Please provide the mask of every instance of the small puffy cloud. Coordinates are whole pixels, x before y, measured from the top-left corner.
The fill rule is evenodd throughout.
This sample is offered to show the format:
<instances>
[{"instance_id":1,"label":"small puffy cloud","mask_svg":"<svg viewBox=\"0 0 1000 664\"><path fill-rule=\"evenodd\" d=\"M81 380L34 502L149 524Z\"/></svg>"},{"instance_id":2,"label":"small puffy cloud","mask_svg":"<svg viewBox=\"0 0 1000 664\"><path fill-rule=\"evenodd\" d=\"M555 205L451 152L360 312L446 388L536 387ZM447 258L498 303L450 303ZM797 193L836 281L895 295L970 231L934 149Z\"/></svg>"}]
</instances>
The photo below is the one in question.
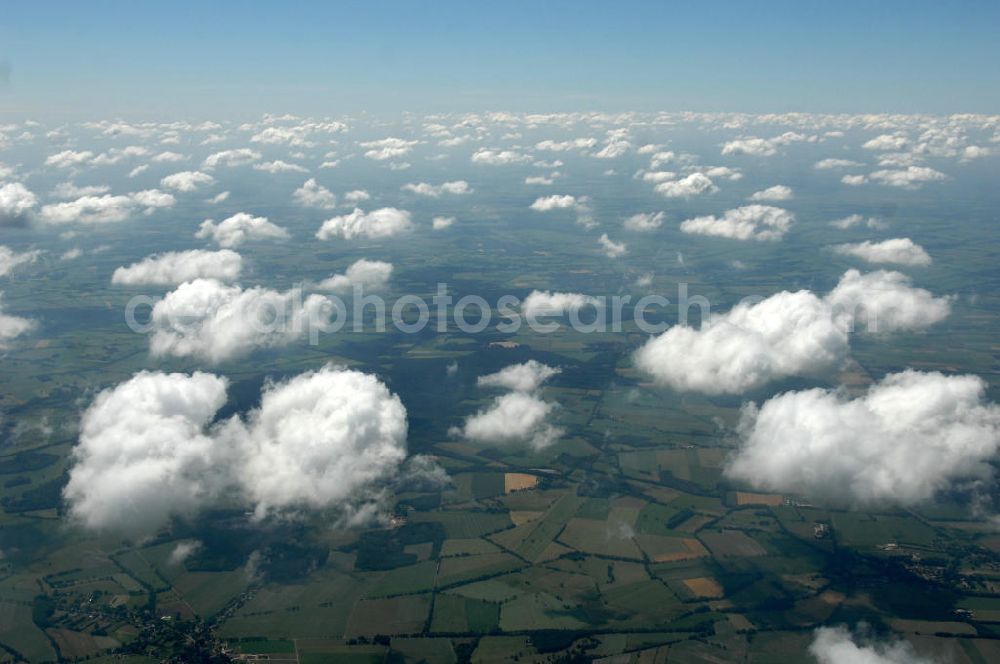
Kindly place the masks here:
<instances>
[{"instance_id":1,"label":"small puffy cloud","mask_svg":"<svg viewBox=\"0 0 1000 664\"><path fill-rule=\"evenodd\" d=\"M615 138L610 140L599 150L593 153L592 156L599 159L615 159L620 157L627 153L632 148L632 144L628 141L620 138Z\"/></svg>"},{"instance_id":2,"label":"small puffy cloud","mask_svg":"<svg viewBox=\"0 0 1000 664\"><path fill-rule=\"evenodd\" d=\"M930 167L910 166L904 169L893 170L889 169L872 172L869 176L871 180L885 185L909 189L918 189L923 183L943 180L947 178L945 174Z\"/></svg>"},{"instance_id":3,"label":"small puffy cloud","mask_svg":"<svg viewBox=\"0 0 1000 664\"><path fill-rule=\"evenodd\" d=\"M150 152L147 148L140 146L128 146L124 148L112 148L108 151L94 157L89 163L94 166L104 166L113 165L131 158L146 156Z\"/></svg>"},{"instance_id":4,"label":"small puffy cloud","mask_svg":"<svg viewBox=\"0 0 1000 664\"><path fill-rule=\"evenodd\" d=\"M160 186L180 192L192 192L197 190L203 186L209 186L214 184L215 180L211 175L198 171L182 171L166 176L160 180Z\"/></svg>"},{"instance_id":5,"label":"small puffy cloud","mask_svg":"<svg viewBox=\"0 0 1000 664\"><path fill-rule=\"evenodd\" d=\"M865 274L853 269L845 272L838 284L824 299L841 315L849 317L855 329L864 322L864 332L871 334L881 334L902 331L915 331L924 329L945 319L950 313L953 297L936 297L925 289L913 287L910 278L899 272L881 270Z\"/></svg>"},{"instance_id":6,"label":"small puffy cloud","mask_svg":"<svg viewBox=\"0 0 1000 664\"><path fill-rule=\"evenodd\" d=\"M52 191L52 195L61 199L73 199L85 196L96 196L108 193L110 191L110 187L106 185L91 185L79 186L71 182L62 182L54 187Z\"/></svg>"},{"instance_id":7,"label":"small puffy cloud","mask_svg":"<svg viewBox=\"0 0 1000 664\"><path fill-rule=\"evenodd\" d=\"M655 213L639 213L631 216L624 220L623 226L626 230L638 232L647 232L652 231L658 228L662 225L664 217L664 212L657 212Z\"/></svg>"},{"instance_id":8,"label":"small puffy cloud","mask_svg":"<svg viewBox=\"0 0 1000 664\"><path fill-rule=\"evenodd\" d=\"M540 151L551 151L558 152L572 150L582 150L592 148L597 144L597 140L591 137L562 141L544 140L536 143L535 148Z\"/></svg>"},{"instance_id":9,"label":"small puffy cloud","mask_svg":"<svg viewBox=\"0 0 1000 664\"><path fill-rule=\"evenodd\" d=\"M344 201L349 204L355 205L362 202L370 200L371 196L366 190L353 190L345 193L343 196Z\"/></svg>"},{"instance_id":10,"label":"small puffy cloud","mask_svg":"<svg viewBox=\"0 0 1000 664\"><path fill-rule=\"evenodd\" d=\"M177 200L170 194L154 189L119 195L84 196L72 201L45 205L40 210L39 217L43 222L55 224L73 223L94 224L114 223L123 221L138 213L149 214L160 208L172 207Z\"/></svg>"},{"instance_id":11,"label":"small puffy cloud","mask_svg":"<svg viewBox=\"0 0 1000 664\"><path fill-rule=\"evenodd\" d=\"M452 433L473 441L486 443L505 444L527 442L536 449L542 449L552 444L564 432L547 422L548 417L555 407L553 403L545 401L536 395L520 392L512 392L496 398L490 407L481 411L467 419L462 427L453 429Z\"/></svg>"},{"instance_id":12,"label":"small puffy cloud","mask_svg":"<svg viewBox=\"0 0 1000 664\"><path fill-rule=\"evenodd\" d=\"M739 169L723 166L717 166L704 169L704 174L711 178L725 178L735 182L743 178L743 174Z\"/></svg>"},{"instance_id":13,"label":"small puffy cloud","mask_svg":"<svg viewBox=\"0 0 1000 664\"><path fill-rule=\"evenodd\" d=\"M451 434L477 442L501 444L529 443L534 449L542 449L552 444L564 432L549 423L548 418L557 405L541 398L537 391L546 380L559 373L558 369L533 361L510 366L499 372L481 377L476 383L481 387L501 387L512 391L494 399L490 406L467 418L463 426L452 428Z\"/></svg>"},{"instance_id":14,"label":"small puffy cloud","mask_svg":"<svg viewBox=\"0 0 1000 664\"><path fill-rule=\"evenodd\" d=\"M642 181L657 183L665 182L676 179L678 173L671 171L657 171L649 171L641 172Z\"/></svg>"},{"instance_id":15,"label":"small puffy cloud","mask_svg":"<svg viewBox=\"0 0 1000 664\"><path fill-rule=\"evenodd\" d=\"M11 341L20 336L29 332L37 326L34 321L21 317L5 314L3 312L2 292L0 292L0 349L6 349Z\"/></svg>"},{"instance_id":16,"label":"small puffy cloud","mask_svg":"<svg viewBox=\"0 0 1000 664\"><path fill-rule=\"evenodd\" d=\"M888 263L912 266L926 266L931 264L932 260L928 253L919 245L908 238L894 238L878 242L866 241L859 243L851 243L835 245L832 250L838 254L860 258L870 263Z\"/></svg>"},{"instance_id":17,"label":"small puffy cloud","mask_svg":"<svg viewBox=\"0 0 1000 664\"><path fill-rule=\"evenodd\" d=\"M209 373L179 374L143 372L99 394L83 415L69 480L64 492L73 519L86 528L147 537L176 517L194 516L200 509L242 503L259 518L304 509L336 509L352 515L364 502L371 502L397 475L406 456L406 411L399 399L373 375L329 366L265 386L259 408L243 415L236 415L212 428L211 423L226 402L227 380ZM186 542L174 552L179 560L190 554L197 543ZM427 467L422 474L429 475L435 468Z\"/></svg>"},{"instance_id":18,"label":"small puffy cloud","mask_svg":"<svg viewBox=\"0 0 1000 664\"><path fill-rule=\"evenodd\" d=\"M453 225L456 221L456 217L450 217L438 216L433 218L432 223L432 229L436 231L446 229Z\"/></svg>"},{"instance_id":19,"label":"small puffy cloud","mask_svg":"<svg viewBox=\"0 0 1000 664\"><path fill-rule=\"evenodd\" d=\"M257 349L283 346L318 331L328 324L331 311L330 302L324 297L314 294L304 298L300 289L281 292L260 287L245 289L236 285L228 286L214 279L197 279L181 284L153 306L150 323L151 328L150 351L153 356L191 357L217 363L245 355Z\"/></svg>"},{"instance_id":20,"label":"small puffy cloud","mask_svg":"<svg viewBox=\"0 0 1000 664\"><path fill-rule=\"evenodd\" d=\"M200 278L207 278L222 281L233 281L239 277L242 267L242 257L234 251L224 249L219 251L194 250L177 252L167 252L151 256L129 266L117 268L112 277L112 283L119 285L174 285Z\"/></svg>"},{"instance_id":21,"label":"small puffy cloud","mask_svg":"<svg viewBox=\"0 0 1000 664\"><path fill-rule=\"evenodd\" d=\"M980 377L908 370L886 376L856 399L839 390L815 389L785 393L772 398L759 407L753 404L744 407L739 428L741 446L725 470L727 475L767 490L815 495L835 502L859 505L890 502L909 506L926 500L957 482L973 479L989 480L994 476L991 464L1000 443L1000 406L985 401L986 385Z\"/></svg>"},{"instance_id":22,"label":"small puffy cloud","mask_svg":"<svg viewBox=\"0 0 1000 664\"><path fill-rule=\"evenodd\" d=\"M317 182L315 178L310 178L300 187L293 192L293 198L296 203L304 207L323 209L331 209L335 207L337 203L336 196L328 189Z\"/></svg>"},{"instance_id":23,"label":"small puffy cloud","mask_svg":"<svg viewBox=\"0 0 1000 664\"><path fill-rule=\"evenodd\" d=\"M780 239L788 230L794 222L794 215L786 210L777 207L754 204L726 211L721 217L711 216L696 217L682 222L680 229L685 233L729 238L741 240L752 240L763 241Z\"/></svg>"},{"instance_id":24,"label":"small puffy cloud","mask_svg":"<svg viewBox=\"0 0 1000 664\"><path fill-rule=\"evenodd\" d=\"M882 229L887 225L878 219L873 217L866 218L862 215L858 214L854 214L831 221L829 225L841 230L846 230L862 224L869 228L876 229Z\"/></svg>"},{"instance_id":25,"label":"small puffy cloud","mask_svg":"<svg viewBox=\"0 0 1000 664\"><path fill-rule=\"evenodd\" d=\"M780 135L767 139L756 137L749 137L738 139L724 143L721 151L722 155L772 156L777 153L778 147L797 142L814 142L819 137L813 136L808 136L794 132L786 132Z\"/></svg>"},{"instance_id":26,"label":"small puffy cloud","mask_svg":"<svg viewBox=\"0 0 1000 664\"><path fill-rule=\"evenodd\" d=\"M334 217L325 221L317 232L316 237L322 240L338 237L349 240L358 238L375 239L391 237L408 231L412 229L411 215L408 211L388 207L375 210L367 213L356 207L351 213Z\"/></svg>"},{"instance_id":27,"label":"small puffy cloud","mask_svg":"<svg viewBox=\"0 0 1000 664\"><path fill-rule=\"evenodd\" d=\"M37 197L21 183L15 182L0 185L0 227L18 225L25 223L31 211L37 204Z\"/></svg>"},{"instance_id":28,"label":"small puffy cloud","mask_svg":"<svg viewBox=\"0 0 1000 664\"><path fill-rule=\"evenodd\" d=\"M608 237L607 233L603 233L598 239L598 243L604 251L607 257L612 259L621 257L627 253L627 245L623 243L615 242Z\"/></svg>"},{"instance_id":29,"label":"small puffy cloud","mask_svg":"<svg viewBox=\"0 0 1000 664\"><path fill-rule=\"evenodd\" d=\"M756 137L749 137L751 138L738 139L724 143L721 152L722 155L737 155L770 156L776 154L777 148L769 140Z\"/></svg>"},{"instance_id":30,"label":"small puffy cloud","mask_svg":"<svg viewBox=\"0 0 1000 664\"><path fill-rule=\"evenodd\" d=\"M419 141L413 140L408 140L392 137L388 138L360 143L361 147L369 149L364 153L367 158L378 161L383 161L397 158L408 154Z\"/></svg>"},{"instance_id":31,"label":"small puffy cloud","mask_svg":"<svg viewBox=\"0 0 1000 664\"><path fill-rule=\"evenodd\" d=\"M507 165L523 163L531 161L531 157L527 155L511 150L507 150L497 151L483 148L478 150L472 155L471 160L473 163L489 165Z\"/></svg>"},{"instance_id":32,"label":"small puffy cloud","mask_svg":"<svg viewBox=\"0 0 1000 664\"><path fill-rule=\"evenodd\" d=\"M882 134L865 142L861 147L865 149L875 151L899 151L904 149L908 144L908 140L906 136L895 134Z\"/></svg>"},{"instance_id":33,"label":"small puffy cloud","mask_svg":"<svg viewBox=\"0 0 1000 664\"><path fill-rule=\"evenodd\" d=\"M24 252L18 252L5 245L0 245L0 277L6 276L19 266L34 263L42 253L42 250L32 250Z\"/></svg>"},{"instance_id":34,"label":"small puffy cloud","mask_svg":"<svg viewBox=\"0 0 1000 664\"><path fill-rule=\"evenodd\" d=\"M650 169L655 170L659 169L664 165L673 163L678 160L677 154L673 151L661 151L653 154L650 158Z\"/></svg>"},{"instance_id":35,"label":"small puffy cloud","mask_svg":"<svg viewBox=\"0 0 1000 664\"><path fill-rule=\"evenodd\" d=\"M973 145L964 147L961 154L961 161L969 161L990 156L993 154L992 148Z\"/></svg>"},{"instance_id":36,"label":"small puffy cloud","mask_svg":"<svg viewBox=\"0 0 1000 664\"><path fill-rule=\"evenodd\" d=\"M666 181L656 185L654 189L658 193L669 198L686 198L707 193L712 193L718 190L710 178L703 173L699 172L694 172L678 180Z\"/></svg>"},{"instance_id":37,"label":"small puffy cloud","mask_svg":"<svg viewBox=\"0 0 1000 664\"><path fill-rule=\"evenodd\" d=\"M849 335L864 322L863 333L872 334L922 330L944 319L950 313L950 298L936 298L928 291L913 287L906 276L895 272L878 271L865 275L850 269L824 298L806 290L795 292L784 291L757 302L742 302L724 314L711 314L698 329L679 324L648 340L634 355L636 366L658 384L682 391L696 391L709 394L742 393L788 376L824 374L844 363L849 349Z\"/></svg>"},{"instance_id":38,"label":"small puffy cloud","mask_svg":"<svg viewBox=\"0 0 1000 664\"><path fill-rule=\"evenodd\" d=\"M599 301L594 297L578 293L556 292L534 290L521 302L521 311L526 317L557 316L565 314L571 311L577 311L588 305L599 306Z\"/></svg>"},{"instance_id":39,"label":"small puffy cloud","mask_svg":"<svg viewBox=\"0 0 1000 664\"><path fill-rule=\"evenodd\" d=\"M241 211L217 224L211 219L204 220L195 236L202 239L211 239L223 248L234 248L249 240L287 239L290 235L286 229L271 222L265 217L257 217Z\"/></svg>"},{"instance_id":40,"label":"small puffy cloud","mask_svg":"<svg viewBox=\"0 0 1000 664\"><path fill-rule=\"evenodd\" d=\"M187 559L201 548L201 542L194 540L177 542L168 559L168 565L177 566L183 564Z\"/></svg>"},{"instance_id":41,"label":"small puffy cloud","mask_svg":"<svg viewBox=\"0 0 1000 664\"><path fill-rule=\"evenodd\" d=\"M445 182L440 185L432 185L428 183L410 183L403 186L402 189L422 196L437 198L443 194L460 195L468 194L472 192L467 181L462 180Z\"/></svg>"},{"instance_id":42,"label":"small puffy cloud","mask_svg":"<svg viewBox=\"0 0 1000 664\"><path fill-rule=\"evenodd\" d=\"M292 172L307 173L308 169L300 165L286 162L282 160L275 160L275 161L259 163L253 165L253 169L273 174L284 172Z\"/></svg>"},{"instance_id":43,"label":"small puffy cloud","mask_svg":"<svg viewBox=\"0 0 1000 664\"><path fill-rule=\"evenodd\" d=\"M549 211L557 209L565 209L577 207L577 199L571 195L551 195L537 198L530 206L530 209L537 211Z\"/></svg>"},{"instance_id":44,"label":"small puffy cloud","mask_svg":"<svg viewBox=\"0 0 1000 664\"><path fill-rule=\"evenodd\" d=\"M251 164L261 159L262 155L258 152L248 148L240 148L221 151L210 155L203 161L203 168L210 170L220 167L233 167Z\"/></svg>"},{"instance_id":45,"label":"small puffy cloud","mask_svg":"<svg viewBox=\"0 0 1000 664\"><path fill-rule=\"evenodd\" d=\"M89 161L94 157L94 153L89 151L83 151L65 150L58 153L48 156L44 165L59 168L69 168L79 166Z\"/></svg>"},{"instance_id":46,"label":"small puffy cloud","mask_svg":"<svg viewBox=\"0 0 1000 664\"><path fill-rule=\"evenodd\" d=\"M841 177L841 182L846 185L853 186L860 186L866 184L868 180L867 176L860 174L848 174Z\"/></svg>"},{"instance_id":47,"label":"small puffy cloud","mask_svg":"<svg viewBox=\"0 0 1000 664\"><path fill-rule=\"evenodd\" d=\"M188 158L183 155L175 152L166 151L156 155L151 158L151 161L159 163L164 163L168 162L172 163L186 160Z\"/></svg>"},{"instance_id":48,"label":"small puffy cloud","mask_svg":"<svg viewBox=\"0 0 1000 664\"><path fill-rule=\"evenodd\" d=\"M344 274L337 274L319 283L317 288L340 293L347 293L359 286L366 291L381 289L389 282L393 269L393 264L386 262L360 259L347 268Z\"/></svg>"},{"instance_id":49,"label":"small puffy cloud","mask_svg":"<svg viewBox=\"0 0 1000 664\"><path fill-rule=\"evenodd\" d=\"M790 187L783 185L776 185L754 193L748 198L752 201L783 201L793 199L793 192Z\"/></svg>"},{"instance_id":50,"label":"small puffy cloud","mask_svg":"<svg viewBox=\"0 0 1000 664\"><path fill-rule=\"evenodd\" d=\"M497 387L513 391L532 392L536 390L550 378L560 373L560 369L546 365L535 360L530 360L523 363L508 366L498 372L478 377L476 386L483 387Z\"/></svg>"},{"instance_id":51,"label":"small puffy cloud","mask_svg":"<svg viewBox=\"0 0 1000 664\"><path fill-rule=\"evenodd\" d=\"M230 197L230 191L223 191L209 199L205 202L211 205L215 205L225 201Z\"/></svg>"},{"instance_id":52,"label":"small puffy cloud","mask_svg":"<svg viewBox=\"0 0 1000 664\"><path fill-rule=\"evenodd\" d=\"M816 162L813 167L819 170L830 170L834 169L860 167L864 164L851 160L839 158L827 158Z\"/></svg>"},{"instance_id":53,"label":"small puffy cloud","mask_svg":"<svg viewBox=\"0 0 1000 664\"><path fill-rule=\"evenodd\" d=\"M555 180L554 176L527 176L524 181L526 185L534 185L549 186L553 184Z\"/></svg>"}]
</instances>

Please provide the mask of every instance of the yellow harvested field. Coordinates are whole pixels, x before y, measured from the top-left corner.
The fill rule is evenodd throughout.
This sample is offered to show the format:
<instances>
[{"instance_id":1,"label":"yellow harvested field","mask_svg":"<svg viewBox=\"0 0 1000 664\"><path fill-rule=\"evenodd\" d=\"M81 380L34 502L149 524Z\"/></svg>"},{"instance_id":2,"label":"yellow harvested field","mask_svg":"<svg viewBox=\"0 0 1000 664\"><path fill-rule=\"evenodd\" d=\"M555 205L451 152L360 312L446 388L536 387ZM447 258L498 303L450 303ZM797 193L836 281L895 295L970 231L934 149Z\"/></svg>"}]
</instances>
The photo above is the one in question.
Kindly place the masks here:
<instances>
[{"instance_id":1,"label":"yellow harvested field","mask_svg":"<svg viewBox=\"0 0 1000 664\"><path fill-rule=\"evenodd\" d=\"M536 487L538 483L538 476L524 473L504 473L504 487L505 493L509 493L522 490L529 489Z\"/></svg>"},{"instance_id":2,"label":"yellow harvested field","mask_svg":"<svg viewBox=\"0 0 1000 664\"><path fill-rule=\"evenodd\" d=\"M754 626L744 614L731 613L726 616L733 628L743 631L753 630Z\"/></svg>"},{"instance_id":3,"label":"yellow harvested field","mask_svg":"<svg viewBox=\"0 0 1000 664\"><path fill-rule=\"evenodd\" d=\"M697 577L683 580L684 585L698 598L718 598L724 596L724 591L721 585L715 580L709 577Z\"/></svg>"},{"instance_id":4,"label":"yellow harvested field","mask_svg":"<svg viewBox=\"0 0 1000 664\"><path fill-rule=\"evenodd\" d=\"M685 550L659 554L652 557L653 562L674 562L708 556L709 552L699 540L692 538L684 538L680 540L683 544Z\"/></svg>"},{"instance_id":5,"label":"yellow harvested field","mask_svg":"<svg viewBox=\"0 0 1000 664\"><path fill-rule=\"evenodd\" d=\"M748 492L736 492L737 505L754 505L781 506L784 502L783 496L775 494L767 494Z\"/></svg>"},{"instance_id":6,"label":"yellow harvested field","mask_svg":"<svg viewBox=\"0 0 1000 664\"><path fill-rule=\"evenodd\" d=\"M536 520L544 513L539 511L510 511L509 516L513 524L517 526Z\"/></svg>"}]
</instances>

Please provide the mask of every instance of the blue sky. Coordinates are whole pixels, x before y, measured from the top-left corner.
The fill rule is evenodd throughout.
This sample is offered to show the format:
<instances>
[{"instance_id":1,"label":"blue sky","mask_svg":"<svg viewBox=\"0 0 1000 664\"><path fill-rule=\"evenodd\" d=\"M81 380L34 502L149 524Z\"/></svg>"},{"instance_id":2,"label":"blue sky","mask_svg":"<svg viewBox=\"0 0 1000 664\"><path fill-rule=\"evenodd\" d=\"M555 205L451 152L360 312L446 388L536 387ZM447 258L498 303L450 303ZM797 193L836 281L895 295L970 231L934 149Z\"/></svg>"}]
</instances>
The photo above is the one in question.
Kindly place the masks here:
<instances>
[{"instance_id":1,"label":"blue sky","mask_svg":"<svg viewBox=\"0 0 1000 664\"><path fill-rule=\"evenodd\" d=\"M338 3L60 2L6 3L0 21L0 112L78 116L204 116L253 117L265 112L319 113L478 110L671 110L790 111L997 112L1000 107L1000 2L743 2L739 3L595 2L342 2Z\"/></svg>"}]
</instances>

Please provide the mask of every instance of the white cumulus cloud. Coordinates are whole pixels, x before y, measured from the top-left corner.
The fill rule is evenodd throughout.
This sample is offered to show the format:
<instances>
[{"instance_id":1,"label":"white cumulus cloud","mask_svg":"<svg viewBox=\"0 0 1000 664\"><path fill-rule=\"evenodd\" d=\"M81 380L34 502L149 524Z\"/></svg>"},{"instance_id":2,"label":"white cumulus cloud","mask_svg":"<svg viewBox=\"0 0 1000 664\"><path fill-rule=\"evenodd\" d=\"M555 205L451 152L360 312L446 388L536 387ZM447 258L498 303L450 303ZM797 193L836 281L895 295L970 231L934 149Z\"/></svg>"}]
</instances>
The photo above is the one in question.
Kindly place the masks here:
<instances>
[{"instance_id":1,"label":"white cumulus cloud","mask_svg":"<svg viewBox=\"0 0 1000 664\"><path fill-rule=\"evenodd\" d=\"M247 213L239 212L217 224L209 218L202 222L195 236L201 239L211 239L223 248L234 248L249 240L285 239L290 236L286 229L271 222L265 217L253 216Z\"/></svg>"},{"instance_id":2,"label":"white cumulus cloud","mask_svg":"<svg viewBox=\"0 0 1000 664\"><path fill-rule=\"evenodd\" d=\"M638 232L647 232L652 231L658 228L662 225L664 217L664 212L658 212L654 213L637 213L625 219L622 226L627 230Z\"/></svg>"},{"instance_id":3,"label":"white cumulus cloud","mask_svg":"<svg viewBox=\"0 0 1000 664\"><path fill-rule=\"evenodd\" d=\"M754 204L728 210L720 217L712 216L696 217L683 221L680 227L684 233L730 238L741 240L778 240L785 234L794 222L794 215L786 210L772 206Z\"/></svg>"},{"instance_id":4,"label":"white cumulus cloud","mask_svg":"<svg viewBox=\"0 0 1000 664\"><path fill-rule=\"evenodd\" d=\"M739 428L742 441L738 453L726 468L727 475L768 490L808 494L843 503L862 505L886 502L908 505L927 500L960 480L993 478L989 461L995 457L1000 440L1000 407L985 401L986 384L980 377L908 370L888 375L855 399L841 391L820 389L788 392L769 399L760 408L752 404L744 407Z\"/></svg>"},{"instance_id":5,"label":"white cumulus cloud","mask_svg":"<svg viewBox=\"0 0 1000 664\"><path fill-rule=\"evenodd\" d=\"M175 252L167 252L151 256L129 266L116 268L111 283L121 285L174 285L200 278L216 279L220 281L233 281L239 277L242 267L242 257L234 251L224 249L219 251L194 250Z\"/></svg>"},{"instance_id":6,"label":"white cumulus cloud","mask_svg":"<svg viewBox=\"0 0 1000 664\"><path fill-rule=\"evenodd\" d=\"M316 234L317 238L323 240L337 237L349 240L357 238L377 239L391 237L408 231L412 228L411 215L408 211L387 207L374 210L367 213L356 207L351 213L334 217L323 222Z\"/></svg>"},{"instance_id":7,"label":"white cumulus cloud","mask_svg":"<svg viewBox=\"0 0 1000 664\"><path fill-rule=\"evenodd\" d=\"M259 287L245 289L237 285L230 286L213 279L197 279L182 284L154 304L151 315L150 353L154 356L191 357L217 363L245 355L257 349L283 346L324 329L329 323L332 305L325 297L316 294L305 296L298 288L282 292Z\"/></svg>"},{"instance_id":8,"label":"white cumulus cloud","mask_svg":"<svg viewBox=\"0 0 1000 664\"><path fill-rule=\"evenodd\" d=\"M472 191L467 181L462 180L445 182L440 185L433 185L424 182L416 183L409 183L403 186L402 189L422 196L437 198L444 194L459 195L470 194Z\"/></svg>"},{"instance_id":9,"label":"white cumulus cloud","mask_svg":"<svg viewBox=\"0 0 1000 664\"><path fill-rule=\"evenodd\" d=\"M339 293L347 293L356 287L360 287L367 291L376 290L384 287L391 277L393 265L387 262L359 259L347 268L344 274L336 274L318 284L318 288Z\"/></svg>"},{"instance_id":10,"label":"white cumulus cloud","mask_svg":"<svg viewBox=\"0 0 1000 664\"><path fill-rule=\"evenodd\" d=\"M654 189L658 193L669 198L688 198L694 196L718 191L718 189L706 174L699 172L694 172L678 180L669 180L656 185Z\"/></svg>"},{"instance_id":11,"label":"white cumulus cloud","mask_svg":"<svg viewBox=\"0 0 1000 664\"><path fill-rule=\"evenodd\" d=\"M878 242L868 241L835 245L832 250L838 254L860 258L870 263L888 263L911 266L926 266L931 264L932 260L930 256L923 248L908 238L894 238Z\"/></svg>"},{"instance_id":12,"label":"white cumulus cloud","mask_svg":"<svg viewBox=\"0 0 1000 664\"><path fill-rule=\"evenodd\" d=\"M748 198L753 201L781 201L793 199L793 192L790 187L783 185L777 185L755 192Z\"/></svg>"},{"instance_id":13,"label":"white cumulus cloud","mask_svg":"<svg viewBox=\"0 0 1000 664\"><path fill-rule=\"evenodd\" d=\"M293 198L296 203L304 207L323 209L331 209L336 207L337 201L336 196L328 189L317 182L315 178L310 178L300 187L293 192Z\"/></svg>"},{"instance_id":14,"label":"white cumulus cloud","mask_svg":"<svg viewBox=\"0 0 1000 664\"><path fill-rule=\"evenodd\" d=\"M160 180L160 185L165 188L181 192L192 192L197 190L203 186L209 186L214 184L215 180L211 175L198 171L182 171L166 176Z\"/></svg>"},{"instance_id":15,"label":"white cumulus cloud","mask_svg":"<svg viewBox=\"0 0 1000 664\"><path fill-rule=\"evenodd\" d=\"M843 364L849 350L849 336L854 331L871 334L922 330L944 319L950 313L950 298L936 298L928 291L913 287L906 276L895 272L878 271L865 275L850 269L824 298L806 290L794 292L783 291L760 301L742 302L723 314L711 314L699 329L677 324L646 342L634 355L636 366L658 384L682 391L696 391L711 394L742 393L787 376L824 374Z\"/></svg>"},{"instance_id":16,"label":"white cumulus cloud","mask_svg":"<svg viewBox=\"0 0 1000 664\"><path fill-rule=\"evenodd\" d=\"M73 451L73 464L64 494L74 520L86 528L146 536L169 524L171 518L190 516L207 507L244 504L258 518L305 509L334 509L350 515L375 500L388 483L395 479L406 456L407 413L401 402L374 376L329 365L264 387L259 408L211 427L212 420L226 401L227 380L201 371L191 374L143 372L99 394L82 416L80 438ZM440 474L425 463L416 463L420 468Z\"/></svg>"}]
</instances>

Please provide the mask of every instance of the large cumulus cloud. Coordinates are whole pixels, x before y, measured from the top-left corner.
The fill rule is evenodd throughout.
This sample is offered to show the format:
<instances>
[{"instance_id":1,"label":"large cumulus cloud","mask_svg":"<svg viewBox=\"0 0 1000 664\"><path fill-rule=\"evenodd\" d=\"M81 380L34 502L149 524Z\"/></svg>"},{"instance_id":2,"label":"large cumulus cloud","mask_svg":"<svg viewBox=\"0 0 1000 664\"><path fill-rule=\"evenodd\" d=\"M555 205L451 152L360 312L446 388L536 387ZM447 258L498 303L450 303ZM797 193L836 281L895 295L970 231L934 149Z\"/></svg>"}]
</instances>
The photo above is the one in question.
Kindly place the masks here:
<instances>
[{"instance_id":1,"label":"large cumulus cloud","mask_svg":"<svg viewBox=\"0 0 1000 664\"><path fill-rule=\"evenodd\" d=\"M246 506L259 518L304 509L332 509L350 512L361 503L372 500L397 473L406 456L406 411L399 399L371 374L329 366L266 386L259 409L213 425L213 419L226 400L226 380L208 373L189 374L145 372L99 394L82 416L80 440L74 449L70 478L64 492L72 517L84 527L142 536L151 534L177 516L191 515L204 508L218 505Z\"/></svg>"},{"instance_id":2,"label":"large cumulus cloud","mask_svg":"<svg viewBox=\"0 0 1000 664\"><path fill-rule=\"evenodd\" d=\"M912 286L906 276L895 272L878 271L865 275L850 269L830 293L821 297L809 291L781 292L757 302L742 302L726 313L712 315L697 329L679 324L650 340L635 353L636 366L659 384L683 391L697 391L710 394L741 393L790 375L815 375L834 369L845 360L849 349L849 336L856 328L863 333L881 333L923 329L943 319L950 312L950 298L935 298L930 292Z\"/></svg>"},{"instance_id":3,"label":"large cumulus cloud","mask_svg":"<svg viewBox=\"0 0 1000 664\"><path fill-rule=\"evenodd\" d=\"M933 664L934 660L919 656L908 642L903 640L875 640L863 634L855 636L846 627L822 627L816 630L813 641L808 650L815 657L819 664Z\"/></svg>"},{"instance_id":4,"label":"large cumulus cloud","mask_svg":"<svg viewBox=\"0 0 1000 664\"><path fill-rule=\"evenodd\" d=\"M758 408L754 403L744 407L739 428L742 444L725 473L759 488L818 496L843 503L862 505L887 501L908 505L929 499L958 480L992 478L991 459L995 458L1000 440L1000 407L985 401L986 383L979 377L907 370L887 376L858 398L851 398L842 391L821 389L790 392L773 397Z\"/></svg>"},{"instance_id":5,"label":"large cumulus cloud","mask_svg":"<svg viewBox=\"0 0 1000 664\"><path fill-rule=\"evenodd\" d=\"M315 294L304 296L300 289L277 291L261 287L245 288L238 285L226 285L214 279L197 279L182 284L153 305L151 320L150 352L155 356L191 357L217 363L244 355L256 349L283 346L323 329L329 322L332 308L328 298Z\"/></svg>"},{"instance_id":6,"label":"large cumulus cloud","mask_svg":"<svg viewBox=\"0 0 1000 664\"><path fill-rule=\"evenodd\" d=\"M242 447L238 481L260 518L271 512L300 507L319 508L350 502L370 487L392 476L406 456L407 413L399 398L374 376L355 371L328 368L304 374L265 389L260 407L244 421L232 419L221 429L220 436L233 439Z\"/></svg>"},{"instance_id":7,"label":"large cumulus cloud","mask_svg":"<svg viewBox=\"0 0 1000 664\"><path fill-rule=\"evenodd\" d=\"M70 514L88 528L139 532L162 525L173 515L190 515L203 504L218 497L226 484L220 473L226 467L221 448L206 432L206 428L226 399L226 380L200 371L191 375L143 372L115 387L101 392L82 416L79 441L73 451L73 465L64 495L70 506Z\"/></svg>"}]
</instances>

